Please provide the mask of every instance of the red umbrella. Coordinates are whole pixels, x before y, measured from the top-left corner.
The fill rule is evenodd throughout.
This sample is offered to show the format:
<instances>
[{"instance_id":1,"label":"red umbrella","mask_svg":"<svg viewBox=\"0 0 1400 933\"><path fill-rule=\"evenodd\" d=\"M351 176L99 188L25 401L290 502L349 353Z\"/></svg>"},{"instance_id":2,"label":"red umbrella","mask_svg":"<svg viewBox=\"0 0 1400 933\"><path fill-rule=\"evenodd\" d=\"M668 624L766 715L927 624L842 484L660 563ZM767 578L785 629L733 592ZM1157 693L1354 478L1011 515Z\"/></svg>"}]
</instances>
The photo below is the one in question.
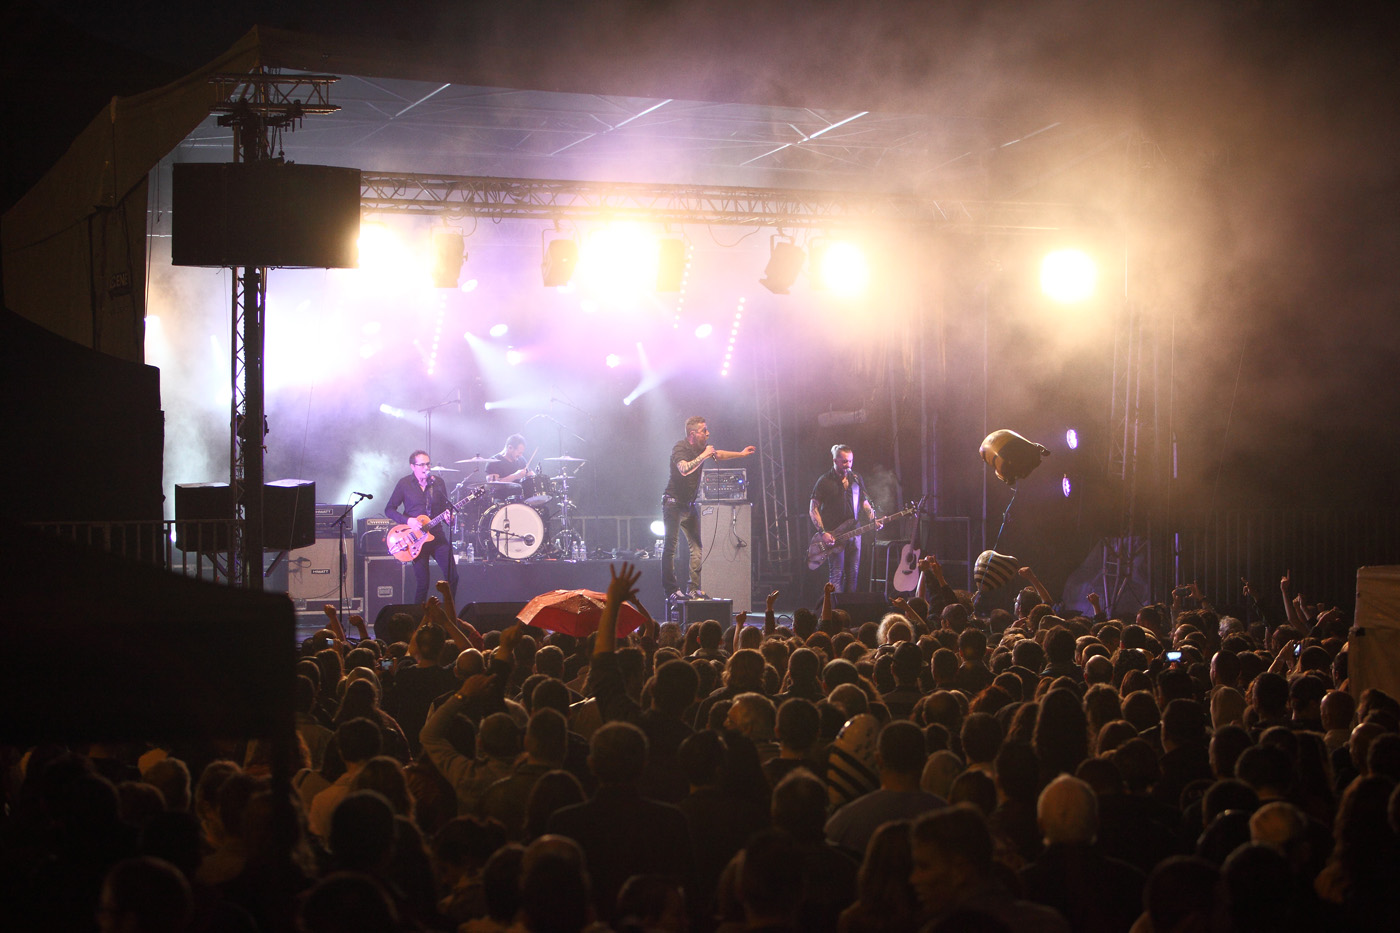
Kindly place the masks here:
<instances>
[{"instance_id":1,"label":"red umbrella","mask_svg":"<svg viewBox=\"0 0 1400 933\"><path fill-rule=\"evenodd\" d=\"M606 600L606 593L585 589L561 590L548 591L532 599L517 615L523 623L577 637L583 637L597 630ZM638 629L644 621L642 614L632 605L625 603L620 607L617 622L617 636L622 637Z\"/></svg>"}]
</instances>

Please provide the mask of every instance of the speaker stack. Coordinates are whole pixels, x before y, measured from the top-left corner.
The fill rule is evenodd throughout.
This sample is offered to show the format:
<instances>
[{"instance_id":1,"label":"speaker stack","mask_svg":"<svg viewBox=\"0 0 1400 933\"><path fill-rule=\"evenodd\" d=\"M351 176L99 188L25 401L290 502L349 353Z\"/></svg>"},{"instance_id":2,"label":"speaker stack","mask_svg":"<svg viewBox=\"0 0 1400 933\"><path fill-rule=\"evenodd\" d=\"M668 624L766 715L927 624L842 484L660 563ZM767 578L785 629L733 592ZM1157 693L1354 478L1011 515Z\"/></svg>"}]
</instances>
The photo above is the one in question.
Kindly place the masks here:
<instances>
[{"instance_id":1,"label":"speaker stack","mask_svg":"<svg viewBox=\"0 0 1400 933\"><path fill-rule=\"evenodd\" d=\"M702 572L702 588L711 597L732 602L732 611L752 612L752 505L747 502L713 502L701 501L699 505L701 516L701 537L705 550ZM678 565L681 575L689 574L684 558Z\"/></svg>"}]
</instances>

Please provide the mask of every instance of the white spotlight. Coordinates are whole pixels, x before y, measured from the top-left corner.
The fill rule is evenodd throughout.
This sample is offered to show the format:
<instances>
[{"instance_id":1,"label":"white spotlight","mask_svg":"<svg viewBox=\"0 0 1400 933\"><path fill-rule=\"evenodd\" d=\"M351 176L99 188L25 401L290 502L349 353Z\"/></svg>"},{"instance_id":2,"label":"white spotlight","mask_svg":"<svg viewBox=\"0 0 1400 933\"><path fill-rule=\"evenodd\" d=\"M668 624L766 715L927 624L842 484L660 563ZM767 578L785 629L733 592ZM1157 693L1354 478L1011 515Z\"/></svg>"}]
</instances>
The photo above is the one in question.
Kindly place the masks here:
<instances>
[{"instance_id":1,"label":"white spotlight","mask_svg":"<svg viewBox=\"0 0 1400 933\"><path fill-rule=\"evenodd\" d=\"M608 354L605 359L606 365L610 368L617 368L621 362L621 357L614 353L615 354Z\"/></svg>"},{"instance_id":2,"label":"white spotlight","mask_svg":"<svg viewBox=\"0 0 1400 933\"><path fill-rule=\"evenodd\" d=\"M1069 449L1074 450L1079 446L1079 437L1076 430L1071 428L1066 431L1066 444Z\"/></svg>"},{"instance_id":3,"label":"white spotlight","mask_svg":"<svg viewBox=\"0 0 1400 933\"><path fill-rule=\"evenodd\" d=\"M652 522L649 527L652 534L657 537L662 537L665 533L665 526L663 521L658 519Z\"/></svg>"},{"instance_id":4,"label":"white spotlight","mask_svg":"<svg viewBox=\"0 0 1400 933\"><path fill-rule=\"evenodd\" d=\"M697 338L704 339L709 337L713 332L713 325L709 323L703 323L696 327L694 333Z\"/></svg>"},{"instance_id":5,"label":"white spotlight","mask_svg":"<svg viewBox=\"0 0 1400 933\"><path fill-rule=\"evenodd\" d=\"M488 334L494 338L500 338L504 336L508 333L509 329L508 325L504 323L497 323L490 328Z\"/></svg>"},{"instance_id":6,"label":"white spotlight","mask_svg":"<svg viewBox=\"0 0 1400 933\"><path fill-rule=\"evenodd\" d=\"M517 349L511 348L506 351L505 356L505 361L508 365L515 366L519 365L524 360L524 354Z\"/></svg>"},{"instance_id":7,"label":"white spotlight","mask_svg":"<svg viewBox=\"0 0 1400 933\"><path fill-rule=\"evenodd\" d=\"M1041 267L1041 286L1044 293L1053 300L1060 303L1072 303L1086 300L1094 294L1097 272L1094 262L1085 252L1075 249L1064 249L1051 252L1044 257Z\"/></svg>"}]
</instances>

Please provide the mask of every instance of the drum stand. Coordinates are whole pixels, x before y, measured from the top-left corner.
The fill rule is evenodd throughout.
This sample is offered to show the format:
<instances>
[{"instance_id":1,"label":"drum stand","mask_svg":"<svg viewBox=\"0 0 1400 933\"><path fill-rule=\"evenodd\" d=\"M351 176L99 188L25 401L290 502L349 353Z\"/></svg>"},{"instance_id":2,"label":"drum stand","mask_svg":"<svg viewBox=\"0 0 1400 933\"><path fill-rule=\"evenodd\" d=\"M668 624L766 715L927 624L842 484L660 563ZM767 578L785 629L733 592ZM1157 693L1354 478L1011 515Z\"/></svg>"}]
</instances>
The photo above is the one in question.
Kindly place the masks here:
<instances>
[{"instance_id":1,"label":"drum stand","mask_svg":"<svg viewBox=\"0 0 1400 933\"><path fill-rule=\"evenodd\" d=\"M568 496L568 482L570 478L567 474L562 473L553 479L560 492L558 499L559 510L560 530L554 537L555 548L562 557L570 557L573 553L573 544L583 541L582 535L571 528L569 522L569 515L572 504Z\"/></svg>"}]
</instances>

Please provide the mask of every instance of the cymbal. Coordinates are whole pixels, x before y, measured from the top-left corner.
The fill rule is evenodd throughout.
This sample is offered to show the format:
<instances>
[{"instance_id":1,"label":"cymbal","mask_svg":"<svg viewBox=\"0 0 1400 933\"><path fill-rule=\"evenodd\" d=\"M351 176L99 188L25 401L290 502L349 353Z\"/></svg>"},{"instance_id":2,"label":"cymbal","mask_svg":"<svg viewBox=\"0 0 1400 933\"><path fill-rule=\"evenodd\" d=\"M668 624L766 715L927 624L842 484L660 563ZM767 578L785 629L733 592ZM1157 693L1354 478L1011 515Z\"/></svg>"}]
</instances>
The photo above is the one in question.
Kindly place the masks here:
<instances>
[{"instance_id":1,"label":"cymbal","mask_svg":"<svg viewBox=\"0 0 1400 933\"><path fill-rule=\"evenodd\" d=\"M445 472L458 473L462 471L447 467L439 466L434 466L429 468L431 472L434 472L447 473Z\"/></svg>"},{"instance_id":2,"label":"cymbal","mask_svg":"<svg viewBox=\"0 0 1400 933\"><path fill-rule=\"evenodd\" d=\"M468 464L478 466L485 466L491 462L490 458L478 457L454 461L458 464Z\"/></svg>"},{"instance_id":3,"label":"cymbal","mask_svg":"<svg viewBox=\"0 0 1400 933\"><path fill-rule=\"evenodd\" d=\"M561 457L545 458L543 462L572 463L582 464L587 462L587 460L566 455Z\"/></svg>"}]
</instances>

